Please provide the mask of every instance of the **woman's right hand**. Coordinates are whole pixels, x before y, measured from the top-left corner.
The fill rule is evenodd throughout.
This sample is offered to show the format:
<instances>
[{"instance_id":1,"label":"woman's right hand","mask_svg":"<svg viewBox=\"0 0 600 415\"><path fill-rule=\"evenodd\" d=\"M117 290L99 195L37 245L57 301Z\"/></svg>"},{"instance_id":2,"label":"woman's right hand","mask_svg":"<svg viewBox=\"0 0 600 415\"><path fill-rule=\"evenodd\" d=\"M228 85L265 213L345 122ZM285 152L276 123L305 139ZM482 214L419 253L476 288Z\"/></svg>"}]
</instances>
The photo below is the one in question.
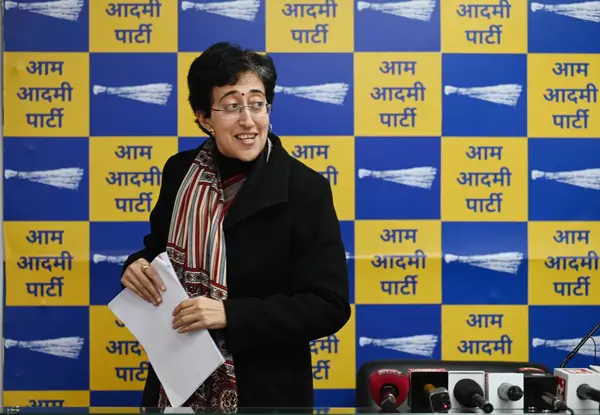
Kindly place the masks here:
<instances>
[{"instance_id":1,"label":"woman's right hand","mask_svg":"<svg viewBox=\"0 0 600 415\"><path fill-rule=\"evenodd\" d=\"M121 279L122 284L140 297L155 305L161 304L162 299L159 291L165 291L165 287L161 279L146 259L140 258L129 265L126 269Z\"/></svg>"}]
</instances>

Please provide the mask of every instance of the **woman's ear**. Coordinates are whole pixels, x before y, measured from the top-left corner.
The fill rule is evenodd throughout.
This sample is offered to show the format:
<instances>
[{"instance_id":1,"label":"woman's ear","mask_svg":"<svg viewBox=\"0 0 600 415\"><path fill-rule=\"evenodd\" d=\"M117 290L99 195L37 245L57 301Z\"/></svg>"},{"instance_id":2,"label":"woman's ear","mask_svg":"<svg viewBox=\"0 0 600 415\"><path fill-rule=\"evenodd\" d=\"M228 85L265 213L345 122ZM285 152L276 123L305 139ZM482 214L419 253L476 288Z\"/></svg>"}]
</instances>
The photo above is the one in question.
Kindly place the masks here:
<instances>
[{"instance_id":1,"label":"woman's ear","mask_svg":"<svg viewBox=\"0 0 600 415\"><path fill-rule=\"evenodd\" d=\"M195 114L197 119L201 126L207 130L212 132L213 130L209 117L207 117L199 111L196 111Z\"/></svg>"}]
</instances>

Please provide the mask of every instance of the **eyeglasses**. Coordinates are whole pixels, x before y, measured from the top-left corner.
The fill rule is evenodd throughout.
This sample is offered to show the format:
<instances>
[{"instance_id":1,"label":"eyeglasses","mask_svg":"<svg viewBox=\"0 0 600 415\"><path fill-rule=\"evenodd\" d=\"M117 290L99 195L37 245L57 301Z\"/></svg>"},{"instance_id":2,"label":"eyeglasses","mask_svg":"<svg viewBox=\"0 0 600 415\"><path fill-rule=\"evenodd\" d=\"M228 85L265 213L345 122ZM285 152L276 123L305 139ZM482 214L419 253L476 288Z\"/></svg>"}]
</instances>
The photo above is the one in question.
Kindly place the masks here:
<instances>
[{"instance_id":1,"label":"eyeglasses","mask_svg":"<svg viewBox=\"0 0 600 415\"><path fill-rule=\"evenodd\" d=\"M248 108L251 116L265 116L270 114L272 106L270 104L263 102L254 102L247 106L236 104L232 104L228 105L223 108L219 109L215 108L211 108L212 110L222 112L223 118L232 119L239 118L241 115L244 108Z\"/></svg>"}]
</instances>

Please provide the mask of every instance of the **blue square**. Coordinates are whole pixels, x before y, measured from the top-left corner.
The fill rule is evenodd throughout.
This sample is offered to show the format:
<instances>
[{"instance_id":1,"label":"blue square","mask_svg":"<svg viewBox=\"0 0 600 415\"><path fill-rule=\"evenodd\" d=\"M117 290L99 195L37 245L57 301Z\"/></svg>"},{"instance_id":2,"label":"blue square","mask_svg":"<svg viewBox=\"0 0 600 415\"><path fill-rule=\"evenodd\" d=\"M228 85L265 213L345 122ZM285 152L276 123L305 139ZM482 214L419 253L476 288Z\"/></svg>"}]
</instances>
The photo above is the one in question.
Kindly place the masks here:
<instances>
[{"instance_id":1,"label":"blue square","mask_svg":"<svg viewBox=\"0 0 600 415\"><path fill-rule=\"evenodd\" d=\"M356 406L356 393L354 389L314 389L314 405L315 409L342 408L351 408ZM319 411L315 414L321 414L325 412Z\"/></svg>"},{"instance_id":2,"label":"blue square","mask_svg":"<svg viewBox=\"0 0 600 415\"><path fill-rule=\"evenodd\" d=\"M600 171L598 171L598 154L600 154L600 141L592 139L549 139L529 138L529 220L593 221L600 220Z\"/></svg>"},{"instance_id":3,"label":"blue square","mask_svg":"<svg viewBox=\"0 0 600 415\"><path fill-rule=\"evenodd\" d=\"M107 305L122 290L120 281L123 264L128 256L143 248L143 237L150 232L149 224L144 222L119 223L103 222L90 222L90 305ZM115 235L120 235L116 239Z\"/></svg>"},{"instance_id":4,"label":"blue square","mask_svg":"<svg viewBox=\"0 0 600 415\"><path fill-rule=\"evenodd\" d=\"M342 53L334 54L301 53L295 54L275 53L269 55L274 59L278 74L276 92L271 119L274 132L279 135L354 135L353 54ZM319 68L314 70L306 68Z\"/></svg>"},{"instance_id":5,"label":"blue square","mask_svg":"<svg viewBox=\"0 0 600 415\"><path fill-rule=\"evenodd\" d=\"M2 2L4 7L4 50L8 52L16 51L25 52L87 52L89 44L89 21L88 0L62 0L63 7L40 7L41 0L17 0Z\"/></svg>"},{"instance_id":6,"label":"blue square","mask_svg":"<svg viewBox=\"0 0 600 415\"><path fill-rule=\"evenodd\" d=\"M230 42L239 44L244 48L252 49L258 51L265 51L265 0L250 0L240 1L235 7L229 2L200 2L196 0L178 1L179 5L178 28L179 52L202 52L215 43L220 42Z\"/></svg>"},{"instance_id":7,"label":"blue square","mask_svg":"<svg viewBox=\"0 0 600 415\"><path fill-rule=\"evenodd\" d=\"M345 248L347 261L348 271L349 295L349 301L353 304L355 300L355 257L354 259L355 251L355 238L354 221L340 221L341 230L343 242Z\"/></svg>"},{"instance_id":8,"label":"blue square","mask_svg":"<svg viewBox=\"0 0 600 415\"><path fill-rule=\"evenodd\" d=\"M437 0L389 2L385 0L376 0L374 1L357 1L354 13L354 25L355 51L359 52L372 51L390 52L395 51L413 52L415 51L428 52L441 51L440 6Z\"/></svg>"},{"instance_id":9,"label":"blue square","mask_svg":"<svg viewBox=\"0 0 600 415\"><path fill-rule=\"evenodd\" d=\"M444 304L503 304L507 305L528 304L528 242L527 223L505 223L445 222L442 225L442 288Z\"/></svg>"},{"instance_id":10,"label":"blue square","mask_svg":"<svg viewBox=\"0 0 600 415\"><path fill-rule=\"evenodd\" d=\"M89 390L90 363L89 354L89 316L88 307L4 307L5 358L4 375L4 390L22 391L27 390Z\"/></svg>"},{"instance_id":11,"label":"blue square","mask_svg":"<svg viewBox=\"0 0 600 415\"><path fill-rule=\"evenodd\" d=\"M199 147L207 138L206 136L200 136L198 137L179 137L178 142L178 152L195 149ZM203 134L201 131L199 134Z\"/></svg>"},{"instance_id":12,"label":"blue square","mask_svg":"<svg viewBox=\"0 0 600 415\"><path fill-rule=\"evenodd\" d=\"M375 219L401 220L406 219L440 219L440 177L441 161L440 138L403 138L355 137L355 162L357 173L355 180L356 206L356 219L362 220Z\"/></svg>"},{"instance_id":13,"label":"blue square","mask_svg":"<svg viewBox=\"0 0 600 415\"><path fill-rule=\"evenodd\" d=\"M600 53L600 25L598 19L598 6L591 5L586 0L529 0L528 17L528 49L530 53ZM595 12L591 9L596 8Z\"/></svg>"},{"instance_id":14,"label":"blue square","mask_svg":"<svg viewBox=\"0 0 600 415\"><path fill-rule=\"evenodd\" d=\"M4 219L8 221L86 221L89 216L89 143L87 138L4 138Z\"/></svg>"},{"instance_id":15,"label":"blue square","mask_svg":"<svg viewBox=\"0 0 600 415\"><path fill-rule=\"evenodd\" d=\"M372 360L418 359L428 359L439 360L441 355L441 305L356 305L356 333L357 337L356 352L356 369L360 368L364 364ZM399 324L390 324L390 319L401 320Z\"/></svg>"},{"instance_id":16,"label":"blue square","mask_svg":"<svg viewBox=\"0 0 600 415\"><path fill-rule=\"evenodd\" d=\"M442 59L442 136L481 136L520 137L527 136L527 55L491 54L443 54Z\"/></svg>"},{"instance_id":17,"label":"blue square","mask_svg":"<svg viewBox=\"0 0 600 415\"><path fill-rule=\"evenodd\" d=\"M557 367L577 345L584 336L597 324L600 313L600 306L591 306L577 305L575 306L529 306L529 338L530 342L529 355L529 361L543 364L551 368ZM597 331L594 337L586 342L575 357L570 360L566 367L586 368L590 365L597 365L596 352L596 346L600 347L600 336Z\"/></svg>"},{"instance_id":18,"label":"blue square","mask_svg":"<svg viewBox=\"0 0 600 415\"><path fill-rule=\"evenodd\" d=\"M148 54L144 53L129 54L105 53L101 54L90 54L90 130L92 136L177 136L177 54L159 53Z\"/></svg>"},{"instance_id":19,"label":"blue square","mask_svg":"<svg viewBox=\"0 0 600 415\"><path fill-rule=\"evenodd\" d=\"M142 391L90 391L90 407L120 407L124 408L129 407L140 407L142 400Z\"/></svg>"}]
</instances>

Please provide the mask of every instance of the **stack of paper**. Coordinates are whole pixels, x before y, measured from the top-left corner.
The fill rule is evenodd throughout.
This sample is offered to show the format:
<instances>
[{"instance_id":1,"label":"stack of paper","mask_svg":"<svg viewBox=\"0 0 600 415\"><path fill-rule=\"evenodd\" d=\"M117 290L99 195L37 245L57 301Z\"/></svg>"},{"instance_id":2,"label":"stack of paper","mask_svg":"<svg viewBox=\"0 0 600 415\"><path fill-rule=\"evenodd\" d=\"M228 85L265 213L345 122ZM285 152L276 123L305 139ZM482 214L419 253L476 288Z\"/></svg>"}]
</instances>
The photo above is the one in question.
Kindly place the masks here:
<instances>
[{"instance_id":1,"label":"stack of paper","mask_svg":"<svg viewBox=\"0 0 600 415\"><path fill-rule=\"evenodd\" d=\"M131 332L143 347L173 407L180 407L214 371L224 363L224 358L207 330L199 330L188 333L179 333L172 328L173 318L172 312L179 303L189 297L181 285L166 253L161 253L151 264L163 281L166 291L161 291L162 303L155 307L126 288L107 305L117 317Z\"/></svg>"}]
</instances>

